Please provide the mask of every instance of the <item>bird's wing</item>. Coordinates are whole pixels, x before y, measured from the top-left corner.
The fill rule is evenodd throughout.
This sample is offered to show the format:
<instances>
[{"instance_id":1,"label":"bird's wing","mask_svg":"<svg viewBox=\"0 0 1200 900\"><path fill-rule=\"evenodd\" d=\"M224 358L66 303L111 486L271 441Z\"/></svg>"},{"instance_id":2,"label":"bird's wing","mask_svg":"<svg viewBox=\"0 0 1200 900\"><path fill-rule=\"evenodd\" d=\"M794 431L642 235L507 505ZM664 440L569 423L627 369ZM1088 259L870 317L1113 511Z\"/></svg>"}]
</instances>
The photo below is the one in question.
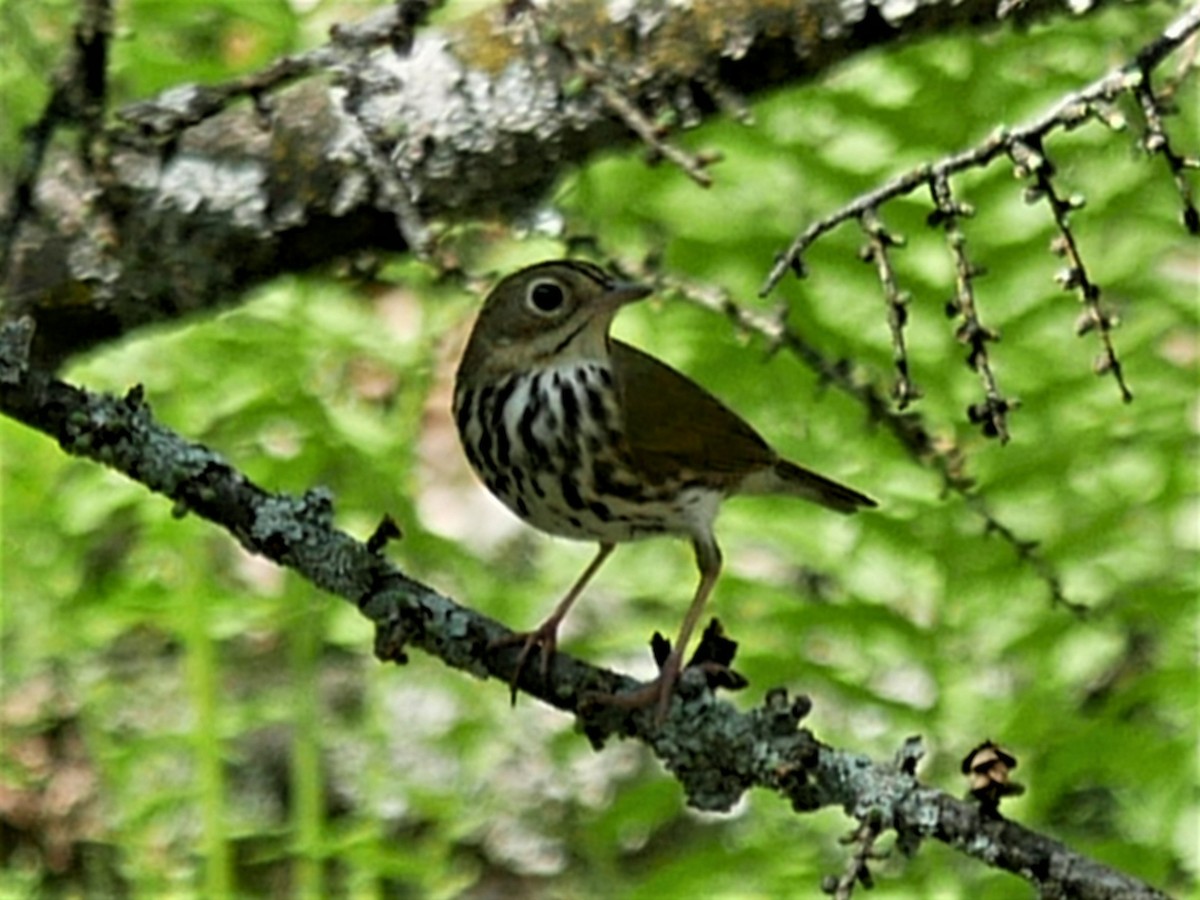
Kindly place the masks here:
<instances>
[{"instance_id":1,"label":"bird's wing","mask_svg":"<svg viewBox=\"0 0 1200 900\"><path fill-rule=\"evenodd\" d=\"M740 476L776 461L777 455L751 426L701 387L666 364L624 343L614 340L611 344L613 369L625 417L625 429L630 451L638 467L651 477L668 478L685 473Z\"/></svg>"}]
</instances>

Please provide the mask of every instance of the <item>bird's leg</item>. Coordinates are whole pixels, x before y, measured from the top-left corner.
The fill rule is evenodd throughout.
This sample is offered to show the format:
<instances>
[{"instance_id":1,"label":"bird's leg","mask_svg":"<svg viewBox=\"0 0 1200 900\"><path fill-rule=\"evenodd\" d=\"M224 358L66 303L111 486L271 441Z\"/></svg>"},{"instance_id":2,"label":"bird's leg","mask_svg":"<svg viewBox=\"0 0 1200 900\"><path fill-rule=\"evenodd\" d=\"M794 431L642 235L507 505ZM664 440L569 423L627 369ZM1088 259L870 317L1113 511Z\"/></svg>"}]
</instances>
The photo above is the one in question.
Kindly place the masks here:
<instances>
[{"instance_id":1,"label":"bird's leg","mask_svg":"<svg viewBox=\"0 0 1200 900\"><path fill-rule=\"evenodd\" d=\"M704 609L721 571L721 554L714 540L706 543L696 542L696 555L701 574L696 593L683 621L677 639L672 648L657 680L658 684L656 723L661 725L666 717L675 685L682 668L682 663L689 640L702 615Z\"/></svg>"},{"instance_id":2,"label":"bird's leg","mask_svg":"<svg viewBox=\"0 0 1200 900\"><path fill-rule=\"evenodd\" d=\"M682 663L688 642L703 613L707 601L718 579L721 569L721 554L716 542L710 536L706 541L697 540L694 545L701 577L695 594L683 621L677 638L657 678L637 690L619 694L595 694L588 697L588 701L626 708L640 708L657 703L656 723L661 725L665 719L677 680L682 669Z\"/></svg>"},{"instance_id":3,"label":"bird's leg","mask_svg":"<svg viewBox=\"0 0 1200 900\"><path fill-rule=\"evenodd\" d=\"M556 606L552 613L535 630L509 634L492 642L489 646L493 648L519 643L523 644L510 681L512 701L515 705L519 678L534 647L541 646L540 670L543 680L548 679L549 663L555 652L558 626L565 617L573 604L615 548L615 543L601 542L596 556Z\"/></svg>"}]
</instances>

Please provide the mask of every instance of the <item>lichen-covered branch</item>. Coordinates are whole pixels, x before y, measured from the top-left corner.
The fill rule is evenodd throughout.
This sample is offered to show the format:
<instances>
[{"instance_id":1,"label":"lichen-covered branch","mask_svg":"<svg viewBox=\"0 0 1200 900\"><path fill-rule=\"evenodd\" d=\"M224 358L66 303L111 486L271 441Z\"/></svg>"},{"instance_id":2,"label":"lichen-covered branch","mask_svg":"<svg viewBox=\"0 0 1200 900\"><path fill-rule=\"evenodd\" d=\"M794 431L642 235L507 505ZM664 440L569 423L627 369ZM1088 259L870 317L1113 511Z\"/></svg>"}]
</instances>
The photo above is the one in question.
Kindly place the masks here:
<instances>
[{"instance_id":1,"label":"lichen-covered branch","mask_svg":"<svg viewBox=\"0 0 1200 900\"><path fill-rule=\"evenodd\" d=\"M867 47L948 31L989 27L999 22L995 0L926 0L920 3L738 0L721 4L639 0L622 4L569 0L537 14L558 34L553 42L522 22L518 4L498 4L458 23L411 32L427 3L399 2L360 24L336 28L329 43L223 85L179 85L154 98L114 110L116 123L103 132L95 167L48 129L22 189L2 200L6 257L0 281L5 317L32 315L38 323L33 355L47 366L136 328L234 301L263 280L368 249L409 250L428 239L430 229L530 208L542 199L561 173L598 152L645 139L658 154L671 144L636 124L692 125L767 89L804 81ZM1019 18L1078 13L1079 3L1033 0L1019 8ZM83 126L89 113L76 108L72 122Z\"/></svg>"},{"instance_id":2,"label":"lichen-covered branch","mask_svg":"<svg viewBox=\"0 0 1200 900\"><path fill-rule=\"evenodd\" d=\"M616 735L645 742L679 781L693 807L726 810L751 786L773 790L802 812L838 805L873 831L895 830L900 846L913 853L923 838L941 841L992 866L1010 871L1035 884L1044 896L1158 898L1166 896L1146 884L1081 855L1050 838L921 784L914 775L920 751L909 744L893 764L878 764L861 755L824 745L799 723L811 707L806 698L771 690L762 706L744 714L713 695L700 668L686 670L667 722L658 727L653 710L628 711L609 706L588 708L581 698L588 692L622 690L635 686L631 679L557 653L547 682L531 669L521 676L520 689L578 717L585 733L597 747ZM105 464L171 500L179 514L195 513L224 528L246 548L293 570L326 591L354 603L376 626L376 653L381 659L403 662L406 647L415 646L472 675L509 680L516 662L517 647L496 649L497 638L510 633L501 624L408 577L381 555L383 540L364 543L333 527L332 496L318 489L299 496L273 493L255 484L214 451L180 437L155 420L139 388L120 398L81 390L29 365L32 323L28 318L0 327L0 412L54 438L66 452ZM854 868L859 881L868 859L865 849Z\"/></svg>"}]
</instances>

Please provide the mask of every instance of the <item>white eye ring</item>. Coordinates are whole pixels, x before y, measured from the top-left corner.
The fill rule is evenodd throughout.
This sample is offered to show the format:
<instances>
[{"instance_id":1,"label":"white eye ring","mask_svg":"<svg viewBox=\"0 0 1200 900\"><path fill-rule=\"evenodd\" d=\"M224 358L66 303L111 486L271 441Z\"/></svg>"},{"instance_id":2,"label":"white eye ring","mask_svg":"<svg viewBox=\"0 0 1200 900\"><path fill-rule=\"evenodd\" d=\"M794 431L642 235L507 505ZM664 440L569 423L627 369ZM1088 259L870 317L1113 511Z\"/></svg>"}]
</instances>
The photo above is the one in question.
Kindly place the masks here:
<instances>
[{"instance_id":1,"label":"white eye ring","mask_svg":"<svg viewBox=\"0 0 1200 900\"><path fill-rule=\"evenodd\" d=\"M534 312L542 316L552 315L560 311L566 302L566 291L562 284L553 279L543 278L531 283L526 294L526 305Z\"/></svg>"}]
</instances>

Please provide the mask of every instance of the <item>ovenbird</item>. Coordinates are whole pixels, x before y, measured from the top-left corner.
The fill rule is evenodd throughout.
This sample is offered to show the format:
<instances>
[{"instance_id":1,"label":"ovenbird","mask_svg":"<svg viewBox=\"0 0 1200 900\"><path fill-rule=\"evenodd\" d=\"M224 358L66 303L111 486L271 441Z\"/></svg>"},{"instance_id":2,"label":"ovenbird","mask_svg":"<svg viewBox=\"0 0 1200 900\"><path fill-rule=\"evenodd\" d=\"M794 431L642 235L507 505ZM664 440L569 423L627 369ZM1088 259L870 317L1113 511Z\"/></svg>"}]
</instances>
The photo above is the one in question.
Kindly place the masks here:
<instances>
[{"instance_id":1,"label":"ovenbird","mask_svg":"<svg viewBox=\"0 0 1200 900\"><path fill-rule=\"evenodd\" d=\"M619 281L591 263L563 259L534 265L505 277L486 298L457 371L453 409L460 438L472 467L495 496L527 523L549 534L599 543L598 553L544 622L534 631L514 636L524 644L513 679L513 689L531 650L541 646L543 676L555 650L558 624L618 543L659 535L675 535L691 539L701 577L677 637L657 679L637 691L601 699L630 707L657 703L659 721L665 716L687 644L721 570L721 554L712 529L722 500L734 494L779 494L799 497L845 513L876 504L866 496L781 458L751 426L694 382L657 359L610 337L610 326L618 309L651 293L645 286Z\"/></svg>"}]
</instances>

